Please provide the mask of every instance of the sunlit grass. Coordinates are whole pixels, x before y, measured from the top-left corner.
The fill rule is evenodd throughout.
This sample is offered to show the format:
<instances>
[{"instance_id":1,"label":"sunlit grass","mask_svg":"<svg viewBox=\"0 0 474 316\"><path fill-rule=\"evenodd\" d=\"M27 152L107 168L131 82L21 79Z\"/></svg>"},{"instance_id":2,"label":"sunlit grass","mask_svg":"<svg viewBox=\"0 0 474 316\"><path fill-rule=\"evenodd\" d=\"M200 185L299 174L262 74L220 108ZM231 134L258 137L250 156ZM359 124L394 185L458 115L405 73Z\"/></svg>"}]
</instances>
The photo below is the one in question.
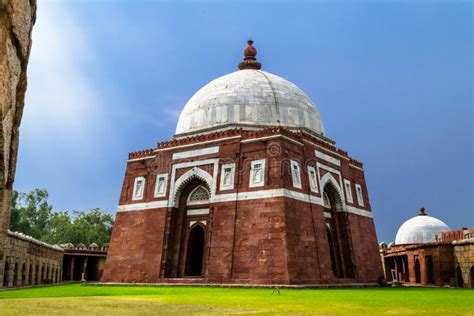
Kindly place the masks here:
<instances>
[{"instance_id":1,"label":"sunlit grass","mask_svg":"<svg viewBox=\"0 0 474 316\"><path fill-rule=\"evenodd\" d=\"M383 314L398 315L474 315L474 291L465 289L427 288L375 288L353 289L280 289L280 295L274 294L272 289L219 288L215 287L139 286L86 286L79 284L63 285L16 290L0 291L0 315L51 314L112 315L191 314L231 314L238 313L283 314L350 315L379 315Z\"/></svg>"}]
</instances>

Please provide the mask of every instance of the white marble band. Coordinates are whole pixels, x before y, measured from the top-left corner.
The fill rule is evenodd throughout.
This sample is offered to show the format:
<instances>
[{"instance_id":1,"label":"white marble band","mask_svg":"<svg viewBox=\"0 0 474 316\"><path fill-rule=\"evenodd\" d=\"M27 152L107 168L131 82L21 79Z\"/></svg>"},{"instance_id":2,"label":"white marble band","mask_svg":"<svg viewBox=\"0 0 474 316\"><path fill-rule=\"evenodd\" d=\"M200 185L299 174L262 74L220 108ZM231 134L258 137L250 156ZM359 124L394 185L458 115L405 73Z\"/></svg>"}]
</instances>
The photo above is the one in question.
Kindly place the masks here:
<instances>
[{"instance_id":1,"label":"white marble band","mask_svg":"<svg viewBox=\"0 0 474 316\"><path fill-rule=\"evenodd\" d=\"M256 199L260 199L281 197L285 197L322 206L323 204L322 198L286 189L272 189L268 190L264 190L245 192L221 194L217 194L212 197L209 203L217 203L233 201L243 201ZM119 205L117 212L132 211L137 211L160 208L164 208L168 207L168 200L161 200L163 201L158 201L143 203L138 203L122 205ZM345 210L350 213L366 217L372 218L372 213L368 211L347 205L346 206Z\"/></svg>"}]
</instances>

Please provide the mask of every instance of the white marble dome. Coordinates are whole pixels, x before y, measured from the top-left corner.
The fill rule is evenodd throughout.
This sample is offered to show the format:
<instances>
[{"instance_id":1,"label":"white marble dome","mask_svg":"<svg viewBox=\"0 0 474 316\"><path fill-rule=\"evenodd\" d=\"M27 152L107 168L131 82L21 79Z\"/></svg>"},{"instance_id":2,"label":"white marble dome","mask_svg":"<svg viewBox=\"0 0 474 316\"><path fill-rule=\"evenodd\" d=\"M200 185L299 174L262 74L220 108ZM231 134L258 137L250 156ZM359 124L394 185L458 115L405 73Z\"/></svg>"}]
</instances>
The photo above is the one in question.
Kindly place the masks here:
<instances>
[{"instance_id":1,"label":"white marble dome","mask_svg":"<svg viewBox=\"0 0 474 316\"><path fill-rule=\"evenodd\" d=\"M324 135L324 129L320 114L315 105L305 93L294 84L276 75L256 69L244 69L220 77L212 81L195 93L185 106L180 115L177 125L176 132L177 136L234 126L256 128L270 126L282 126L292 128L300 128L307 129L319 135Z\"/></svg>"},{"instance_id":2,"label":"white marble dome","mask_svg":"<svg viewBox=\"0 0 474 316\"><path fill-rule=\"evenodd\" d=\"M436 235L440 236L442 232L450 231L450 229L444 222L438 219L424 214L424 210L419 215L408 220L401 225L396 235L395 244L414 244L431 242L435 241Z\"/></svg>"}]
</instances>

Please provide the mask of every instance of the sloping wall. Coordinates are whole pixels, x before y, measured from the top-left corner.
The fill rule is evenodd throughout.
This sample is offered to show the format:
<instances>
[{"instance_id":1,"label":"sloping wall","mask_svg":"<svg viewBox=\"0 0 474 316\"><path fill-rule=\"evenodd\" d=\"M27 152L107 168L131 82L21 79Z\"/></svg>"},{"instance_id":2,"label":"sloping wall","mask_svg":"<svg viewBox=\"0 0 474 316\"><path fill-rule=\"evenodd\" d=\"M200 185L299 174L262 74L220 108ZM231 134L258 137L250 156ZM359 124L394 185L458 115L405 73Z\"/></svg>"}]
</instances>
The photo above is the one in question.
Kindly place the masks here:
<instances>
[{"instance_id":1,"label":"sloping wall","mask_svg":"<svg viewBox=\"0 0 474 316\"><path fill-rule=\"evenodd\" d=\"M31 46L31 31L36 18L36 0L0 0L0 128L0 261L3 260L5 244L10 217L10 202L15 173L19 138L19 128L22 116L27 85L27 67Z\"/></svg>"}]
</instances>

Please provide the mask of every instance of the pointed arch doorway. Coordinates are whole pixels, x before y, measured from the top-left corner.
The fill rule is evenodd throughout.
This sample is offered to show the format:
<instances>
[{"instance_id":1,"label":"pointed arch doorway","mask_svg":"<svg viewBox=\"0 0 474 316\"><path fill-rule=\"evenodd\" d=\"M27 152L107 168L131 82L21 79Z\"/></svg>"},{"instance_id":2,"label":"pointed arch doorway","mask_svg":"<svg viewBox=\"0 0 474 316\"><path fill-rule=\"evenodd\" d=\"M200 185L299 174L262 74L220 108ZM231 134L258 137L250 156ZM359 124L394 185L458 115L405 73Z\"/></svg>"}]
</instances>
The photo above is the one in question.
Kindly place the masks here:
<instances>
[{"instance_id":1,"label":"pointed arch doorway","mask_svg":"<svg viewBox=\"0 0 474 316\"><path fill-rule=\"evenodd\" d=\"M205 273L206 261L205 255L207 247L207 228L209 213L210 190L208 184L200 178L192 178L177 194L178 207L172 209L169 215L167 242L166 264L164 274L165 278L171 278L204 277Z\"/></svg>"},{"instance_id":2,"label":"pointed arch doorway","mask_svg":"<svg viewBox=\"0 0 474 316\"><path fill-rule=\"evenodd\" d=\"M349 239L350 237L347 231L347 218L344 217L344 212L341 212L342 208L342 201L339 195L338 191L332 183L328 182L323 189L323 195L324 213L327 229L327 239L332 271L336 278L355 278L351 249Z\"/></svg>"}]
</instances>

